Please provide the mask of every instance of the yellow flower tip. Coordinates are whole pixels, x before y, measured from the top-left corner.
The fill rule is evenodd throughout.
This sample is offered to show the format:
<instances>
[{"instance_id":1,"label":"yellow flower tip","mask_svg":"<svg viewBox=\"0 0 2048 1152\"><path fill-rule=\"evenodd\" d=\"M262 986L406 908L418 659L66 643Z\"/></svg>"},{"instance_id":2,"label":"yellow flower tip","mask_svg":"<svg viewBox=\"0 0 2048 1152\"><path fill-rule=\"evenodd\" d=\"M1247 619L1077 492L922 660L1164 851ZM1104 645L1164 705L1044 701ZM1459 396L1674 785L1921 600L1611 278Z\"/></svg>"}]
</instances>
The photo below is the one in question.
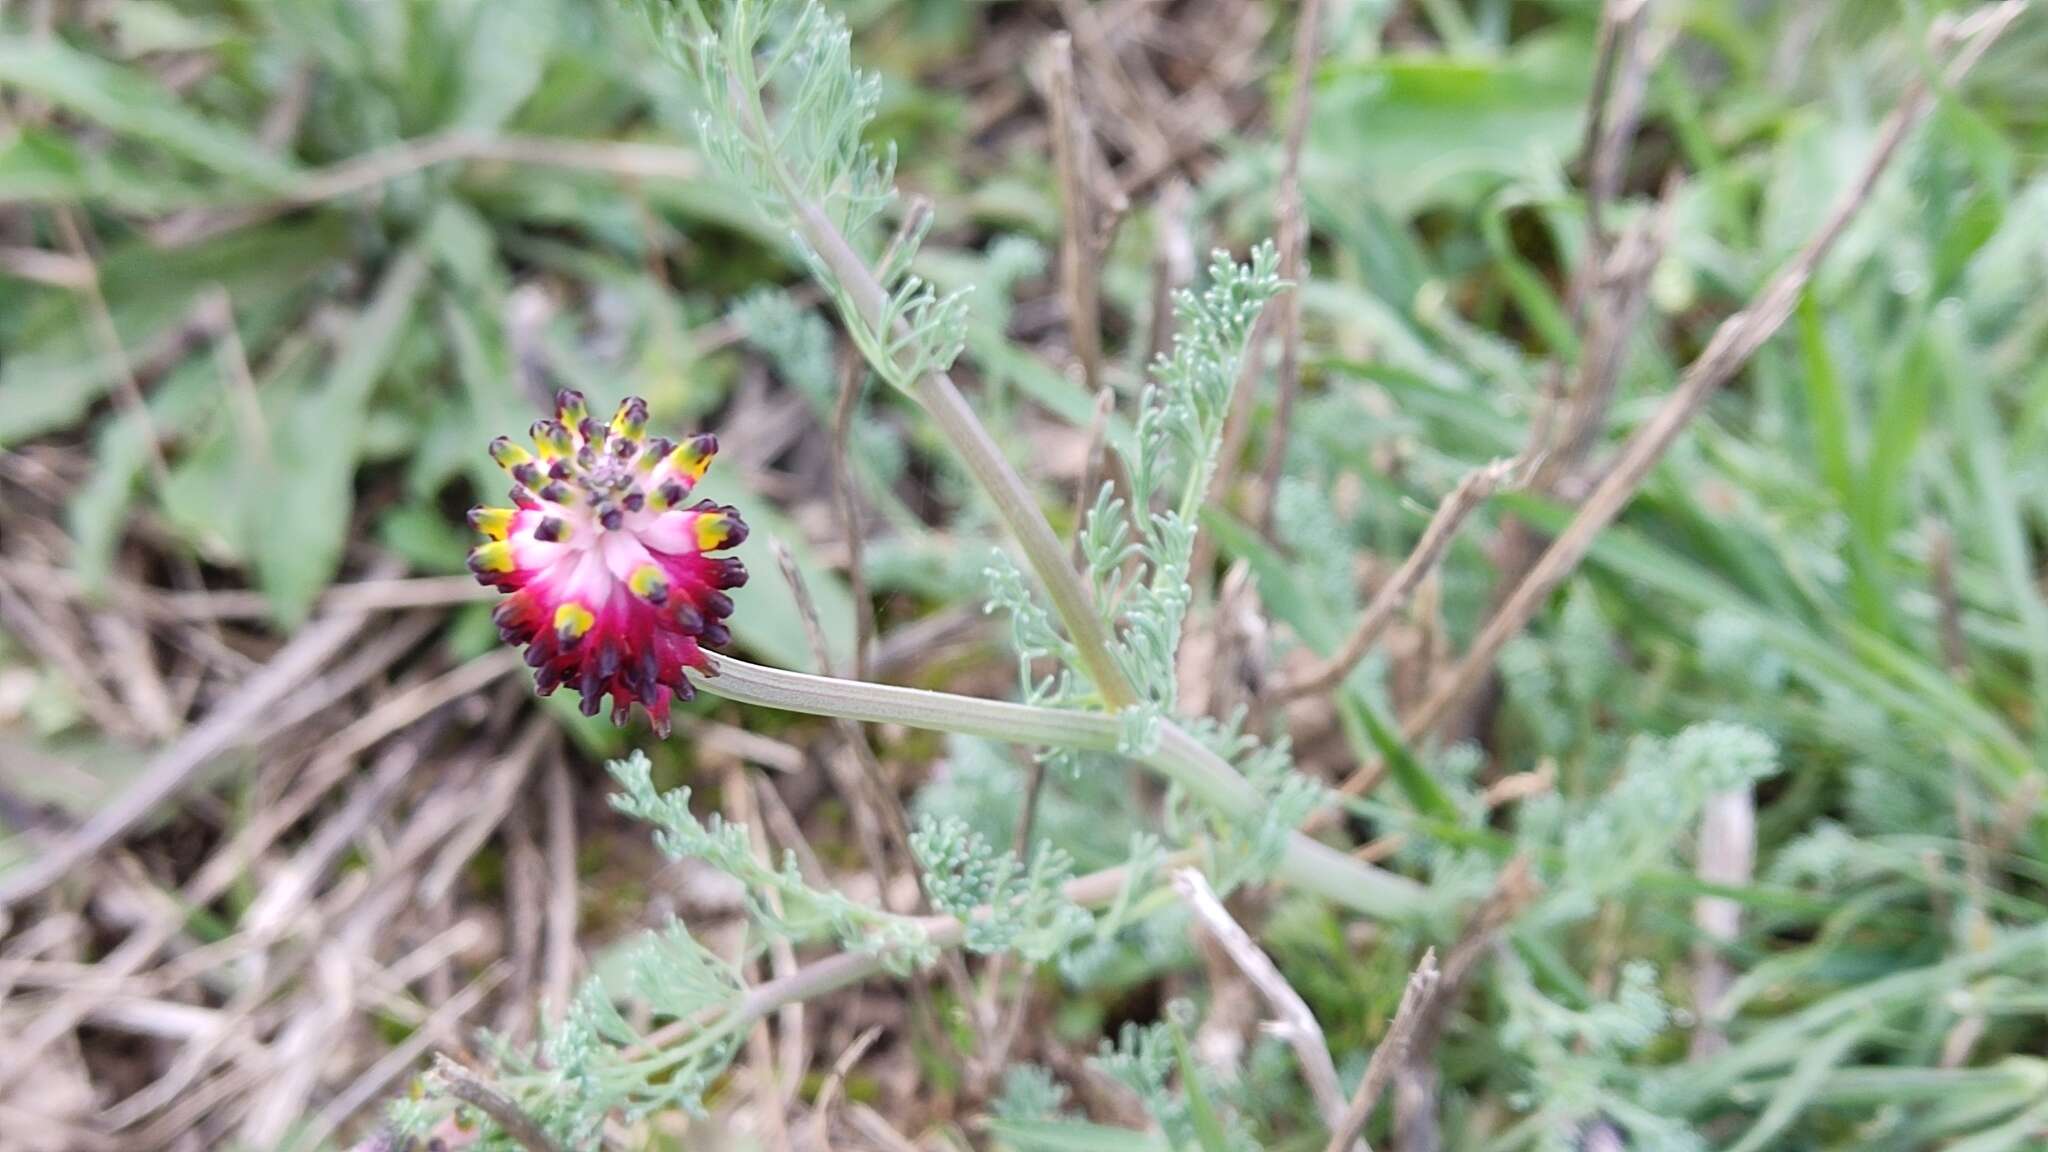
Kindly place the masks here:
<instances>
[{"instance_id":1,"label":"yellow flower tip","mask_svg":"<svg viewBox=\"0 0 2048 1152\"><path fill-rule=\"evenodd\" d=\"M676 448L670 457L674 469L693 483L703 477L718 449L716 436L704 434L693 437Z\"/></svg>"},{"instance_id":2,"label":"yellow flower tip","mask_svg":"<svg viewBox=\"0 0 2048 1152\"><path fill-rule=\"evenodd\" d=\"M588 417L587 406L583 394L573 389L565 389L557 393L556 402L556 420L564 429L575 431L580 429Z\"/></svg>"},{"instance_id":3,"label":"yellow flower tip","mask_svg":"<svg viewBox=\"0 0 2048 1152\"><path fill-rule=\"evenodd\" d=\"M503 541L508 536L513 519L516 513L515 509L478 506L468 512L468 520L473 529L491 541Z\"/></svg>"},{"instance_id":4,"label":"yellow flower tip","mask_svg":"<svg viewBox=\"0 0 2048 1152\"><path fill-rule=\"evenodd\" d=\"M638 442L644 434L648 423L648 408L644 399L636 396L626 398L620 405L610 424L610 432L614 437L634 442Z\"/></svg>"},{"instance_id":5,"label":"yellow flower tip","mask_svg":"<svg viewBox=\"0 0 2048 1152\"><path fill-rule=\"evenodd\" d=\"M558 607L554 615L553 626L559 643L566 646L578 641L591 630L595 622L594 615L580 603L566 602Z\"/></svg>"},{"instance_id":6,"label":"yellow flower tip","mask_svg":"<svg viewBox=\"0 0 2048 1152\"><path fill-rule=\"evenodd\" d=\"M551 462L571 456L575 450L573 439L568 429L558 421L544 420L533 423L531 433L542 461Z\"/></svg>"},{"instance_id":7,"label":"yellow flower tip","mask_svg":"<svg viewBox=\"0 0 2048 1152\"><path fill-rule=\"evenodd\" d=\"M734 509L724 508L714 512L707 512L699 517L696 524L697 545L700 552L708 552L742 543L747 537L747 528Z\"/></svg>"},{"instance_id":8,"label":"yellow flower tip","mask_svg":"<svg viewBox=\"0 0 2048 1152\"><path fill-rule=\"evenodd\" d=\"M515 566L511 545L505 540L495 540L472 549L468 556L468 566L472 572L480 576L503 574L513 571Z\"/></svg>"},{"instance_id":9,"label":"yellow flower tip","mask_svg":"<svg viewBox=\"0 0 2048 1152\"><path fill-rule=\"evenodd\" d=\"M665 575L659 567L653 564L644 564L633 571L628 581L629 590L636 596L658 606L666 602L669 594L669 584Z\"/></svg>"},{"instance_id":10,"label":"yellow flower tip","mask_svg":"<svg viewBox=\"0 0 2048 1152\"><path fill-rule=\"evenodd\" d=\"M514 472L522 465L533 462L533 455L508 437L500 436L491 442L489 452L494 462L508 472Z\"/></svg>"}]
</instances>

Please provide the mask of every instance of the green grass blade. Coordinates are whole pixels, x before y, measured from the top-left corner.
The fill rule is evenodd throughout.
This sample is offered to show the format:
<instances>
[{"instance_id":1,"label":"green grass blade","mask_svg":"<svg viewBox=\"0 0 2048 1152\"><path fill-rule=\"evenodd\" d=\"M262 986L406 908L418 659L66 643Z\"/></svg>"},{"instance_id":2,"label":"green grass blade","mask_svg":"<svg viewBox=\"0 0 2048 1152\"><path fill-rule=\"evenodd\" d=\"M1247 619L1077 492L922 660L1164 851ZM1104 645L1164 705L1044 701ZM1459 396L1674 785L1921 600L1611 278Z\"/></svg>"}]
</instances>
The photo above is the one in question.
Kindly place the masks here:
<instances>
[{"instance_id":1,"label":"green grass blade","mask_svg":"<svg viewBox=\"0 0 2048 1152\"><path fill-rule=\"evenodd\" d=\"M187 105L142 73L77 50L55 39L0 36L0 84L29 92L122 133L149 142L212 171L267 192L282 193L294 188L299 172L248 135L190 110Z\"/></svg>"},{"instance_id":2,"label":"green grass blade","mask_svg":"<svg viewBox=\"0 0 2048 1152\"><path fill-rule=\"evenodd\" d=\"M1181 1076L1182 1087L1188 1099L1190 1123L1203 1152L1231 1152L1231 1141L1220 1115L1216 1110L1203 1083L1199 1067L1193 1056L1184 1030L1177 1021L1169 1020L1168 1026Z\"/></svg>"},{"instance_id":3,"label":"green grass blade","mask_svg":"<svg viewBox=\"0 0 2048 1152\"><path fill-rule=\"evenodd\" d=\"M1988 380L1971 361L1959 329L1961 317L1953 309L1940 311L1930 331L1944 375L1951 382L1953 407L1977 505L1976 528L1987 543L2010 604L2025 637L2031 674L2036 753L2048 758L2048 606L2035 582L2038 566L2029 543L2027 525L2010 482L2013 473L2006 457L2006 438L2000 420L1992 411Z\"/></svg>"},{"instance_id":4,"label":"green grass blade","mask_svg":"<svg viewBox=\"0 0 2048 1152\"><path fill-rule=\"evenodd\" d=\"M1784 1080L1759 1118L1729 1152L1759 1152L1770 1145L1808 1107L1823 1085L1827 1076L1862 1038L1875 1027L1875 1021L1857 1019L1846 1022L1813 1044L1796 1064L1791 1075Z\"/></svg>"}]
</instances>

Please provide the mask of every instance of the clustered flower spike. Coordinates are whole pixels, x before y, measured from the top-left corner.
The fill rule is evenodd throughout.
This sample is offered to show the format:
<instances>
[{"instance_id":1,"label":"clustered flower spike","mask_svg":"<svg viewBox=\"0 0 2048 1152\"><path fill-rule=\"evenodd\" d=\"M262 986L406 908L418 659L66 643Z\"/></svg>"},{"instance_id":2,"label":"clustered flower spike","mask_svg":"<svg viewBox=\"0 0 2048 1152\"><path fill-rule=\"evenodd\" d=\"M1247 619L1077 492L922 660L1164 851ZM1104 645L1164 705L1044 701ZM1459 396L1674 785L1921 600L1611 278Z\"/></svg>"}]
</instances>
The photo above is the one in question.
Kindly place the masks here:
<instances>
[{"instance_id":1,"label":"clustered flower spike","mask_svg":"<svg viewBox=\"0 0 2048 1152\"><path fill-rule=\"evenodd\" d=\"M683 669L710 670L704 650L728 643L732 601L723 590L743 586L748 572L738 558L707 555L743 542L748 530L736 509L706 500L684 505L718 448L715 436L699 435L680 444L646 433L647 405L640 397L627 398L607 425L590 418L581 394L566 390L558 396L556 417L532 425L533 452L502 436L490 444L491 457L512 477L511 508L477 507L468 518L486 540L471 551L468 564L480 582L509 594L493 613L503 639L523 646L541 695L567 683L580 691L582 713L594 716L609 693L614 723L623 723L633 702L643 705L659 734L667 734L671 701L694 695Z\"/></svg>"}]
</instances>

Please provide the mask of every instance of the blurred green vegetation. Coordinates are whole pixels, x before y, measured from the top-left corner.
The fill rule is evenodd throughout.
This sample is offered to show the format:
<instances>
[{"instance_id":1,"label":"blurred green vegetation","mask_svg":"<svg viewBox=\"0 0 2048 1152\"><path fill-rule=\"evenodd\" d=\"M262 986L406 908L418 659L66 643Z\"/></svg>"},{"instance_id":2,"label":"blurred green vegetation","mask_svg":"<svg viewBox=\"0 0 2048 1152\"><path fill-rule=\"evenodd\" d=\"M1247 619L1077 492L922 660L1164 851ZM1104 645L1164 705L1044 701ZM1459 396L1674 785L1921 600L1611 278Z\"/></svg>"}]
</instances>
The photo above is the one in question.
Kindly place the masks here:
<instances>
[{"instance_id":1,"label":"blurred green vegetation","mask_svg":"<svg viewBox=\"0 0 2048 1152\"><path fill-rule=\"evenodd\" d=\"M2048 1130L2040 793L2048 760L2048 150L2048 16L2023 17L1959 91L1945 90L1803 298L1798 316L1691 428L1555 604L1503 659L1503 708L1475 745L1400 749L1401 784L1358 808L1365 826L1410 833L1392 866L1436 875L1457 851L1496 860L1541 838L1527 826L1465 818L1478 778L1552 767L1561 826L1602 814L1638 736L1668 737L1697 720L1738 721L1777 742L1779 774L1759 787L1758 882L1726 892L1696 882L1675 833L1590 917L1535 918L1471 1000L1443 1053L1451 1148L1543 1147L1595 1114L1633 1130L1639 1147L2023 1149ZM93 279L49 269L0 280L0 450L58 443L90 458L65 520L77 576L101 587L140 519L212 571L244 577L288 629L377 546L423 574L462 571L461 508L503 486L480 446L529 423L556 382L582 387L601 410L629 390L647 396L661 426L713 425L761 364L826 427L837 387L824 320L786 290L803 279L787 247L696 162L687 94L626 16L572 0L125 0L32 30L16 4L0 12L0 220L8 249L92 254ZM1600 6L1587 0L1444 0L1409 6L1334 2L1305 164L1314 278L1305 288L1306 378L1272 546L1215 511L1224 559L1248 562L1272 619L1321 647L1357 612L1355 556L1405 554L1435 502L1467 468L1519 450L1552 361L1578 355L1564 287L1585 240L1579 149ZM1926 30L1948 5L1672 0L1655 6L1658 33L1677 38L1657 68L1614 220L1649 212L1666 173L1679 172L1671 234L1613 404L1609 447L1647 415L1709 333L1799 247L1868 152L1879 119L1926 64ZM939 221L924 272L978 290L965 374L1022 462L1033 420L1087 427L1092 398L1030 344L1042 339L1060 214L1048 157L1030 134L989 134L960 78L966 61L1021 92L1024 61L981 58L990 29L1053 27L1048 7L955 0L867 0L847 6L859 54L888 84L878 133L897 143L905 187L933 199ZM859 427L858 477L874 508L869 585L906 615L980 604L979 558L996 533L909 412L873 395ZM1688 1068L1677 1028L1632 1044L1536 1045L1531 1011L1593 1013L1612 992L1616 957L1649 962L1667 1002L1687 1003L1694 897L1714 891L1745 907L1729 1050ZM834 556L814 548L763 460L713 473L714 498L743 501L755 529L736 630L744 648L794 668L813 661L768 542L794 548L840 645L855 611ZM1397 998L1405 964L1392 947L1361 959L1326 909L1285 904L1268 935L1354 1072ZM1197 242L1241 248L1273 231L1274 134L1259 126L1219 139L1193 192ZM1458 543L1442 576L1441 615L1455 649L1485 616L1496 582L1484 544L1506 512L1554 530L1570 509L1510 494ZM1142 202L1103 270L1112 332L1143 332L1157 224ZM1386 743L1386 661L1375 656L1346 688L1349 748L1367 758ZM1047 817L1082 859L1115 857L1079 785ZM1020 1148L1098 1147L1100 1135L1013 1116L996 1130ZM1292 4L1269 3L1264 58L1282 100ZM1962 664L1944 654L1936 566L1952 554ZM1118 388L1135 389L1145 349L1129 340L1109 369ZM1984 1020L1963 1060L1944 1061L1944 1039L1965 1016ZM1310 1143L1281 1107L1264 1133L1283 1148ZM76 709L37 712L44 737L89 723ZM1105 1000L1062 1024L1093 1042ZM1187 963L1165 943L1145 952L1144 972ZM1538 848L1562 880L1568 841ZM223 352L221 307L231 308L238 352Z\"/></svg>"}]
</instances>

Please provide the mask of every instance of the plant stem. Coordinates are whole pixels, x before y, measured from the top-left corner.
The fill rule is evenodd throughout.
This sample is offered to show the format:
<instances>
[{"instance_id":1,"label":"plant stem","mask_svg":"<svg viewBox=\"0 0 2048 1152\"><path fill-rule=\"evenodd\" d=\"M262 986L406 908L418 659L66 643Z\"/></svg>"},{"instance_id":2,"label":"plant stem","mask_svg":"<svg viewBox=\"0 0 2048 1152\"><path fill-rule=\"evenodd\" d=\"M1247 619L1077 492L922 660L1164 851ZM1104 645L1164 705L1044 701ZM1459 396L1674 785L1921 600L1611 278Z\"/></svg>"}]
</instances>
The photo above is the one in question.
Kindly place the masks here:
<instances>
[{"instance_id":1,"label":"plant stem","mask_svg":"<svg viewBox=\"0 0 2048 1152\"><path fill-rule=\"evenodd\" d=\"M1113 715L1068 712L777 671L719 656L705 687L734 700L826 716L903 724L1015 742L1104 751L1117 750L1124 728ZM910 389L993 502L1041 583L1108 713L1136 707L1139 696L1111 648L1108 629L1037 502L946 372L928 371L910 384ZM888 315L888 290L820 203L804 193L775 149L751 55L751 38L735 34L728 42L749 46L729 54L735 108L747 111L742 120L805 241L826 269L852 319L877 335ZM1366 914L1389 919L1410 919L1421 912L1423 889L1411 880L1385 873L1294 831L1285 846L1276 878ZM1257 811L1264 799L1235 769L1175 724L1161 722L1159 740L1138 760L1224 814ZM898 365L876 364L886 377Z\"/></svg>"},{"instance_id":2,"label":"plant stem","mask_svg":"<svg viewBox=\"0 0 2048 1152\"><path fill-rule=\"evenodd\" d=\"M1065 550L1025 485L947 374L931 371L912 383L911 392L971 472L1022 549L1037 578L1044 587L1098 693L1113 710L1136 704L1136 693L1111 652L1107 634L1089 592L1066 558ZM868 265L819 205L787 186L785 190L805 239L830 271L861 320L872 329L882 323L888 295Z\"/></svg>"},{"instance_id":3,"label":"plant stem","mask_svg":"<svg viewBox=\"0 0 2048 1152\"><path fill-rule=\"evenodd\" d=\"M1115 718L1105 714L1055 710L912 688L848 680L764 667L721 654L711 654L712 673L695 681L705 689L732 701L818 716L841 718L871 723L895 723L926 730L945 731L1012 743L1056 746L1095 751L1115 751L1121 727Z\"/></svg>"},{"instance_id":4,"label":"plant stem","mask_svg":"<svg viewBox=\"0 0 2048 1152\"><path fill-rule=\"evenodd\" d=\"M809 714L963 734L1006 742L1104 752L1118 752L1125 728L1115 716L1065 711L896 686L865 683L773 669L720 655L713 657L712 673L695 681L705 689L732 701ZM1275 877L1282 883L1363 914L1389 920L1413 919L1423 910L1424 891L1415 881L1377 869L1295 831L1290 833ZM1132 757L1217 812L1255 813L1265 801L1254 787L1228 763L1177 724L1162 721L1154 747Z\"/></svg>"},{"instance_id":5,"label":"plant stem","mask_svg":"<svg viewBox=\"0 0 2048 1152\"><path fill-rule=\"evenodd\" d=\"M444 1087L448 1094L482 1112L498 1125L505 1135L528 1152L561 1152L561 1146L548 1135L545 1130L513 1101L444 1054L436 1054L433 1075Z\"/></svg>"},{"instance_id":6,"label":"plant stem","mask_svg":"<svg viewBox=\"0 0 2048 1152\"><path fill-rule=\"evenodd\" d=\"M746 1028L791 1004L804 1002L864 981L886 970L879 952L839 952L820 959L784 976L749 987L736 1003L666 1023L626 1050L629 1060L651 1057L667 1060L671 1047L686 1037L714 1028ZM1131 865L1127 864L1077 877L1064 884L1061 895L1076 905L1092 908L1113 904L1132 881ZM928 916L918 920L932 946L943 949L957 946L965 936L966 921L947 916ZM1162 871L1190 866L1198 860L1197 852L1185 850L1167 855L1159 865Z\"/></svg>"}]
</instances>

